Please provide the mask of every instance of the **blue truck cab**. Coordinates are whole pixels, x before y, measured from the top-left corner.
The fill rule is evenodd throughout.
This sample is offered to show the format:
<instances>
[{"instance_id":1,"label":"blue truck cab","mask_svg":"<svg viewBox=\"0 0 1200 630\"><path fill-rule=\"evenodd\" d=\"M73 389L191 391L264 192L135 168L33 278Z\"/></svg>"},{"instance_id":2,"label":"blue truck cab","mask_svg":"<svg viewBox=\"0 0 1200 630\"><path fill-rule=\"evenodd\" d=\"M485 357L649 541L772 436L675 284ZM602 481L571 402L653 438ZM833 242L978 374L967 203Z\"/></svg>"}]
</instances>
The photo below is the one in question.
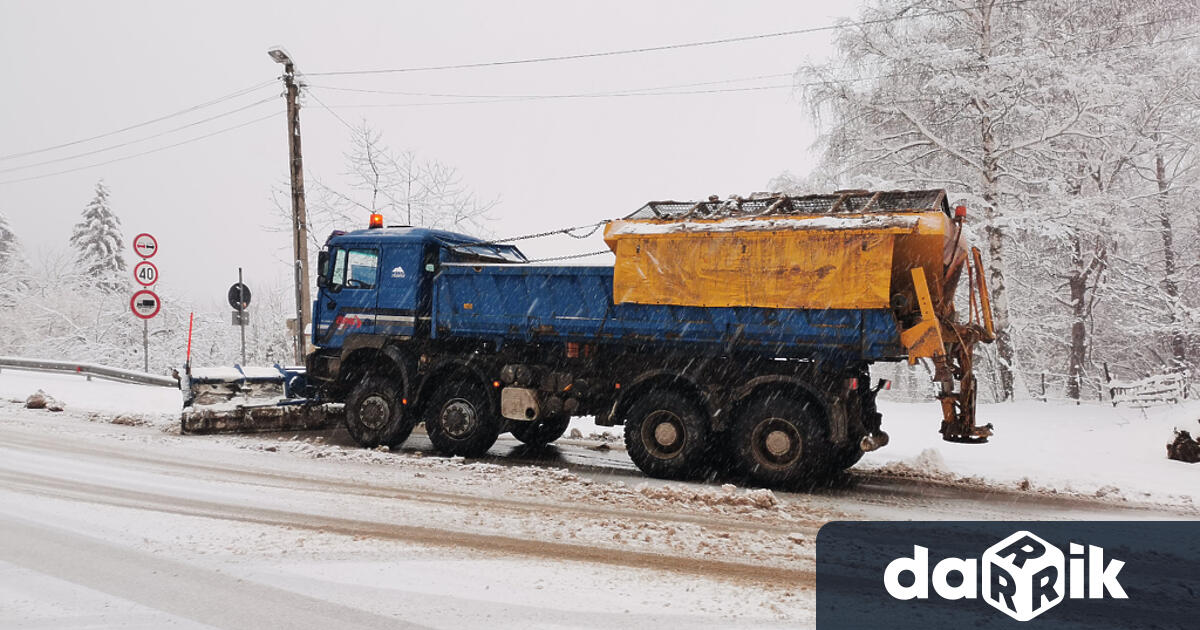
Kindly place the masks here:
<instances>
[{"instance_id":1,"label":"blue truck cab","mask_svg":"<svg viewBox=\"0 0 1200 630\"><path fill-rule=\"evenodd\" d=\"M489 450L503 432L533 446L544 446L561 436L572 416L593 416L599 425L624 425L629 457L648 475L682 479L712 468L731 468L767 485L814 479L854 464L864 451L886 444L867 369L869 362L903 357L895 315L889 310L815 310L736 307L714 308L613 302L613 267L531 265L518 248L445 231L399 226L331 234L319 256L318 291L312 306L312 351L307 360L308 377L326 399L346 403L346 428L362 446L397 445L421 422L436 448L447 454L477 456Z\"/></svg>"},{"instance_id":2,"label":"blue truck cab","mask_svg":"<svg viewBox=\"0 0 1200 630\"><path fill-rule=\"evenodd\" d=\"M312 344L320 349L339 349L363 336L410 337L429 334L433 279L442 265L457 263L524 263L525 259L516 248L504 245L483 245L480 240L450 232L420 228L380 228L333 234L319 256L318 294L313 305Z\"/></svg>"}]
</instances>

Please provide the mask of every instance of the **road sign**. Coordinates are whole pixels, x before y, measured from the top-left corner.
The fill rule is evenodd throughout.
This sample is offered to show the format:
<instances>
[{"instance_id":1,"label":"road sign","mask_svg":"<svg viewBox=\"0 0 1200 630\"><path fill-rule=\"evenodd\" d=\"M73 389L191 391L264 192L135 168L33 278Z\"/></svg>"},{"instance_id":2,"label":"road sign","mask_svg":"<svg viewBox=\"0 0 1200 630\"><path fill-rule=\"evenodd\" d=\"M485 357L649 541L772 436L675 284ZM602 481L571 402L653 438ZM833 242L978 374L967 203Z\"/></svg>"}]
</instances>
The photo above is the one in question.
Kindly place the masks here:
<instances>
[{"instance_id":1,"label":"road sign","mask_svg":"<svg viewBox=\"0 0 1200 630\"><path fill-rule=\"evenodd\" d=\"M158 247L156 239L151 235L147 233L141 233L136 236L133 243L134 252L143 259L148 259L154 256L157 252Z\"/></svg>"},{"instance_id":2,"label":"road sign","mask_svg":"<svg viewBox=\"0 0 1200 630\"><path fill-rule=\"evenodd\" d=\"M249 306L251 299L251 291L247 286L240 282L232 285L228 292L228 302L233 309L244 309Z\"/></svg>"},{"instance_id":3,"label":"road sign","mask_svg":"<svg viewBox=\"0 0 1200 630\"><path fill-rule=\"evenodd\" d=\"M136 281L144 287L148 287L156 283L158 276L158 271L155 265L147 260L143 260L138 262L133 269L133 273Z\"/></svg>"},{"instance_id":4,"label":"road sign","mask_svg":"<svg viewBox=\"0 0 1200 630\"><path fill-rule=\"evenodd\" d=\"M250 315L248 311L242 310L234 310L231 317L232 325L237 326L249 326Z\"/></svg>"},{"instance_id":5,"label":"road sign","mask_svg":"<svg viewBox=\"0 0 1200 630\"><path fill-rule=\"evenodd\" d=\"M147 290L139 290L132 296L130 304L132 312L138 317L147 320L157 315L161 307L161 302L158 297L153 291Z\"/></svg>"}]
</instances>

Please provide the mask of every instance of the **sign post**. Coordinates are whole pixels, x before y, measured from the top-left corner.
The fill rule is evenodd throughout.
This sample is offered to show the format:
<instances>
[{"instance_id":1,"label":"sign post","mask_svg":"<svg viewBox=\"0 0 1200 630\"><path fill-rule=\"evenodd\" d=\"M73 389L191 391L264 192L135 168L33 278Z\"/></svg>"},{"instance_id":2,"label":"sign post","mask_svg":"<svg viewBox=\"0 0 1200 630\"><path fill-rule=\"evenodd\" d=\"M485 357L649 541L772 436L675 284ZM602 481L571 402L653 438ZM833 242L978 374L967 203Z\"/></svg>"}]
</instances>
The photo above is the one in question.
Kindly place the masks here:
<instances>
[{"instance_id":1,"label":"sign post","mask_svg":"<svg viewBox=\"0 0 1200 630\"><path fill-rule=\"evenodd\" d=\"M143 259L134 266L133 273L136 282L145 288L134 293L131 299L131 310L135 315L143 320L143 345L144 371L149 373L148 342L148 321L159 313L161 302L157 295L150 289L156 284L158 277L158 271L156 266L147 259L154 257L158 250L157 239L148 233L140 233L133 239L133 248L136 255Z\"/></svg>"},{"instance_id":2,"label":"sign post","mask_svg":"<svg viewBox=\"0 0 1200 630\"><path fill-rule=\"evenodd\" d=\"M246 310L250 303L251 293L249 289L243 282L243 270L239 266L238 273L239 277L237 283L231 286L228 292L228 303L236 310L233 314L233 323L240 327L242 365L246 365L245 340L245 328L248 323L248 314Z\"/></svg>"},{"instance_id":3,"label":"sign post","mask_svg":"<svg viewBox=\"0 0 1200 630\"><path fill-rule=\"evenodd\" d=\"M132 313L143 320L143 339L144 371L149 372L148 355L148 320L157 315L161 308L161 301L153 291L144 289L133 293L130 303Z\"/></svg>"}]
</instances>

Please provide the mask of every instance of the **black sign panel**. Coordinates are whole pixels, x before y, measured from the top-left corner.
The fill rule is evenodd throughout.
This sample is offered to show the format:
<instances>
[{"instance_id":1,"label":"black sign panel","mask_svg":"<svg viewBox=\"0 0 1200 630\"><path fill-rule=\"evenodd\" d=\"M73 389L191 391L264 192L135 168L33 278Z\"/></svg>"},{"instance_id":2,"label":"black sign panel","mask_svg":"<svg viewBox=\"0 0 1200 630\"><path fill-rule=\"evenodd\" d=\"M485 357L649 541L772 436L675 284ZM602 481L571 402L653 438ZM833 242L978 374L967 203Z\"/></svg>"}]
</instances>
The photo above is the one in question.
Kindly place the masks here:
<instances>
[{"instance_id":1,"label":"black sign panel","mask_svg":"<svg viewBox=\"0 0 1200 630\"><path fill-rule=\"evenodd\" d=\"M249 306L251 299L251 293L249 288L244 284L239 282L232 285L228 292L228 302L232 308L237 309L239 308L244 309Z\"/></svg>"}]
</instances>

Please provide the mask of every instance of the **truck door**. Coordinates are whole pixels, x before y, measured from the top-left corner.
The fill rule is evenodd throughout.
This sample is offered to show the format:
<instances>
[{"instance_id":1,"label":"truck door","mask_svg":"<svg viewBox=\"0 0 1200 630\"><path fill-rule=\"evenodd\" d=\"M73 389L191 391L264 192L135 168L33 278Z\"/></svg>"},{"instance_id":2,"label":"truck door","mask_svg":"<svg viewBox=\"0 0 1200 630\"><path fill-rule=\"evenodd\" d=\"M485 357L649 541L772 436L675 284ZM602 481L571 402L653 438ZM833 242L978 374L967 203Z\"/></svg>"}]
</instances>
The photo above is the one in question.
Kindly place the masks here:
<instances>
[{"instance_id":1,"label":"truck door","mask_svg":"<svg viewBox=\"0 0 1200 630\"><path fill-rule=\"evenodd\" d=\"M319 291L314 318L316 325L316 345L324 347L340 347L349 335L375 334L378 293L379 250L371 247L345 246L329 250L327 280Z\"/></svg>"},{"instance_id":2,"label":"truck door","mask_svg":"<svg viewBox=\"0 0 1200 630\"><path fill-rule=\"evenodd\" d=\"M424 317L428 315L427 296L428 273L424 271L422 263L423 243L411 243L384 249L381 262L380 287L380 297L377 310L376 329L380 334L414 336Z\"/></svg>"}]
</instances>

